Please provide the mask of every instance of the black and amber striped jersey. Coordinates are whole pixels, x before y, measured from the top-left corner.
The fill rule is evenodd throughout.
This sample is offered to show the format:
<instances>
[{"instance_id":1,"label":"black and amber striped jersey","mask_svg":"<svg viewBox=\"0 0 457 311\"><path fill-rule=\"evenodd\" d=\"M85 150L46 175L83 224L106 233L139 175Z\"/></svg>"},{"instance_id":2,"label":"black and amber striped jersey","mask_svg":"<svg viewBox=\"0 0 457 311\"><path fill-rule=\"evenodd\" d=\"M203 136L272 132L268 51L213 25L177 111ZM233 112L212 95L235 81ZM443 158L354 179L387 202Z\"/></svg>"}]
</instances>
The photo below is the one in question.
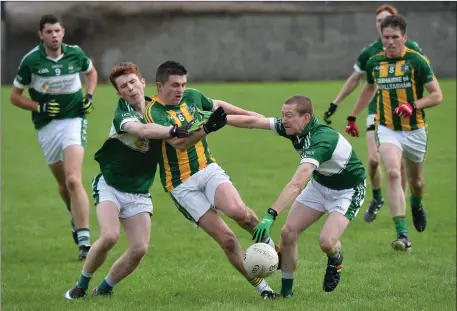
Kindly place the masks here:
<instances>
[{"instance_id":1,"label":"black and amber striped jersey","mask_svg":"<svg viewBox=\"0 0 457 311\"><path fill-rule=\"evenodd\" d=\"M203 169L208 165L216 161L209 150L206 138L204 137L194 145L184 151L177 150L163 139L161 145L161 149L159 157L160 175L162 184L166 191L171 191L194 174ZM211 111L213 107L213 101L197 90L193 89L186 89L179 105L166 105L158 96L154 96L151 102L147 105L144 119L149 123L156 123L160 125L167 126L176 124L182 126L192 122L199 121L203 118L199 111Z\"/></svg>"},{"instance_id":2,"label":"black and amber striped jersey","mask_svg":"<svg viewBox=\"0 0 457 311\"><path fill-rule=\"evenodd\" d=\"M402 118L392 112L399 106L422 98L424 93L424 85L436 79L428 59L419 53L406 47L403 56L393 59L387 57L385 51L381 52L370 58L366 66L367 79L367 83L372 84L377 84L378 88L377 93L377 105L376 124L383 125L395 131L409 131L418 129L424 127L426 123L425 112L421 109L415 110L410 118Z\"/></svg>"}]
</instances>

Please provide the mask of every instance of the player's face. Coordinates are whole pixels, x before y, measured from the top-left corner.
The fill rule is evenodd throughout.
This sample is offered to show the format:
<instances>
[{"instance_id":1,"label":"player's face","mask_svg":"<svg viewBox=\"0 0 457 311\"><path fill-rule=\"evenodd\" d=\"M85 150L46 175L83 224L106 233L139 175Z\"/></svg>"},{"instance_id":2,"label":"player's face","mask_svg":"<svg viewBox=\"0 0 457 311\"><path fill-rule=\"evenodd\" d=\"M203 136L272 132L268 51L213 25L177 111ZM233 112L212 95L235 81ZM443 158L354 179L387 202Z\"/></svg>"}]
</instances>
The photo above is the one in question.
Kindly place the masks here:
<instances>
[{"instance_id":1,"label":"player's face","mask_svg":"<svg viewBox=\"0 0 457 311\"><path fill-rule=\"evenodd\" d=\"M40 40L42 40L43 41L45 46L50 49L54 51L58 50L61 46L64 35L65 32L63 27L59 24L61 23L49 24L48 23L44 25L43 31L38 32Z\"/></svg>"},{"instance_id":2,"label":"player's face","mask_svg":"<svg viewBox=\"0 0 457 311\"><path fill-rule=\"evenodd\" d=\"M296 104L284 104L281 110L282 114L282 122L285 129L287 135L298 135L302 132L309 122L310 118L309 114L300 115L300 114L297 110Z\"/></svg>"},{"instance_id":3,"label":"player's face","mask_svg":"<svg viewBox=\"0 0 457 311\"><path fill-rule=\"evenodd\" d=\"M383 29L382 38L382 42L386 52L387 58L393 58L400 57L404 51L405 47L405 43L407 39L406 36L402 34L400 28L395 28L387 27Z\"/></svg>"},{"instance_id":4,"label":"player's face","mask_svg":"<svg viewBox=\"0 0 457 311\"><path fill-rule=\"evenodd\" d=\"M157 87L160 98L165 101L166 105L178 105L183 97L183 93L185 89L187 82L187 76L185 75L179 76L181 75L170 75L166 83L164 85L157 81Z\"/></svg>"},{"instance_id":5,"label":"player's face","mask_svg":"<svg viewBox=\"0 0 457 311\"><path fill-rule=\"evenodd\" d=\"M145 80L132 73L133 74L128 74L120 76L115 80L118 90L118 95L125 100L131 105L135 107L145 102L144 96Z\"/></svg>"},{"instance_id":6,"label":"player's face","mask_svg":"<svg viewBox=\"0 0 457 311\"><path fill-rule=\"evenodd\" d=\"M382 36L381 27L381 23L385 17L393 15L389 12L387 11L383 11L376 15L376 28L380 37Z\"/></svg>"}]
</instances>

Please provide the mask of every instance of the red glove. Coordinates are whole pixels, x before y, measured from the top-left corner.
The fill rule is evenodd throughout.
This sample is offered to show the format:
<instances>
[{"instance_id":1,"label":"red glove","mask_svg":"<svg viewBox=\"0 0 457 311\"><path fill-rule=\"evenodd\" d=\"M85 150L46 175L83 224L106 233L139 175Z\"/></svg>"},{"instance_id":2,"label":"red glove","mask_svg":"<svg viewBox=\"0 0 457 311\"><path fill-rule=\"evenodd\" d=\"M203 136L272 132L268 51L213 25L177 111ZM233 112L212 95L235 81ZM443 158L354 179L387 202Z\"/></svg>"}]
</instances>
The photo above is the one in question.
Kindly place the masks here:
<instances>
[{"instance_id":1,"label":"red glove","mask_svg":"<svg viewBox=\"0 0 457 311\"><path fill-rule=\"evenodd\" d=\"M416 108L416 106L413 101L412 103L403 104L396 108L393 113L398 115L403 118L410 118Z\"/></svg>"},{"instance_id":2,"label":"red glove","mask_svg":"<svg viewBox=\"0 0 457 311\"><path fill-rule=\"evenodd\" d=\"M347 119L347 125L345 129L346 133L347 133L354 137L358 137L359 136L359 132L355 120L356 122L356 117L350 116Z\"/></svg>"}]
</instances>

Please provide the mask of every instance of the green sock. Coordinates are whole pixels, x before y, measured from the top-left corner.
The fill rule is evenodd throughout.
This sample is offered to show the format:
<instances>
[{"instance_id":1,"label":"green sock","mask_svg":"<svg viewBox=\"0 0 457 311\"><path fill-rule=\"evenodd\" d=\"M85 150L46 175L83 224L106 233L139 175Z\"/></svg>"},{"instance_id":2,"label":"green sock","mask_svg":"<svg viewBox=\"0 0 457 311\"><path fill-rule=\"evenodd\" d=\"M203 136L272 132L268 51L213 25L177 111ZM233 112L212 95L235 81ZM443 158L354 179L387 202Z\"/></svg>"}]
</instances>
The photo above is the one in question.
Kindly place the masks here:
<instances>
[{"instance_id":1,"label":"green sock","mask_svg":"<svg viewBox=\"0 0 457 311\"><path fill-rule=\"evenodd\" d=\"M402 234L407 237L408 237L407 225L406 224L405 216L395 216L397 217L393 217L393 221L394 221L397 234L397 236L400 234Z\"/></svg>"},{"instance_id":2,"label":"green sock","mask_svg":"<svg viewBox=\"0 0 457 311\"><path fill-rule=\"evenodd\" d=\"M108 278L108 275L101 283L97 288L97 292L103 294L103 293L107 293L111 292L115 284L113 281Z\"/></svg>"},{"instance_id":3,"label":"green sock","mask_svg":"<svg viewBox=\"0 0 457 311\"><path fill-rule=\"evenodd\" d=\"M373 194L373 199L377 201L381 201L382 200L381 189L382 188L377 188L379 189L374 189L372 190Z\"/></svg>"},{"instance_id":4,"label":"green sock","mask_svg":"<svg viewBox=\"0 0 457 311\"><path fill-rule=\"evenodd\" d=\"M294 273L287 273L283 272L282 274L282 278L281 295L284 297L291 296L292 294L293 283L294 277Z\"/></svg>"},{"instance_id":5,"label":"green sock","mask_svg":"<svg viewBox=\"0 0 457 311\"><path fill-rule=\"evenodd\" d=\"M410 199L411 208L415 209L419 209L422 205L422 197L418 198L416 198L412 195L411 194Z\"/></svg>"},{"instance_id":6,"label":"green sock","mask_svg":"<svg viewBox=\"0 0 457 311\"><path fill-rule=\"evenodd\" d=\"M83 289L86 290L88 289L89 283L93 274L94 273L88 273L84 271L83 270L80 278L77 283L77 285L78 287Z\"/></svg>"}]
</instances>

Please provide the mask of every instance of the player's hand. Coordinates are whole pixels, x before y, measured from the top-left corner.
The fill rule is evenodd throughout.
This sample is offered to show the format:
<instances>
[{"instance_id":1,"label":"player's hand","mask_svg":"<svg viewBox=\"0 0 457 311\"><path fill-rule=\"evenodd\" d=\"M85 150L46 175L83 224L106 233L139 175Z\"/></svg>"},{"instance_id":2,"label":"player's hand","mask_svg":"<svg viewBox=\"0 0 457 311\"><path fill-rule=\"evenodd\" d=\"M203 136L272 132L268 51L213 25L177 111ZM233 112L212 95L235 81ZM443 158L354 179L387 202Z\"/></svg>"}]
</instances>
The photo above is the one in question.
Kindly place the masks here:
<instances>
[{"instance_id":1,"label":"player's hand","mask_svg":"<svg viewBox=\"0 0 457 311\"><path fill-rule=\"evenodd\" d=\"M199 113L202 117L204 121L207 121L212 113L213 112L207 111L199 111Z\"/></svg>"},{"instance_id":2,"label":"player's hand","mask_svg":"<svg viewBox=\"0 0 457 311\"><path fill-rule=\"evenodd\" d=\"M398 115L402 118L407 118L411 117L415 109L414 104L415 103L406 103L408 104L403 104L396 108L393 113Z\"/></svg>"},{"instance_id":3,"label":"player's hand","mask_svg":"<svg viewBox=\"0 0 457 311\"><path fill-rule=\"evenodd\" d=\"M57 101L53 100L49 100L51 101L39 103L39 105L37 107L37 112L41 114L44 114L52 118L59 116L60 112L60 105Z\"/></svg>"},{"instance_id":4,"label":"player's hand","mask_svg":"<svg viewBox=\"0 0 457 311\"><path fill-rule=\"evenodd\" d=\"M269 207L268 212L260 222L254 229L253 234L253 240L257 243L261 242L262 241L266 238L270 236L270 229L272 225L278 214L274 209L270 208Z\"/></svg>"},{"instance_id":5,"label":"player's hand","mask_svg":"<svg viewBox=\"0 0 457 311\"><path fill-rule=\"evenodd\" d=\"M347 119L347 125L345 129L346 133L347 133L354 137L358 137L359 136L359 132L356 123L356 117L350 116Z\"/></svg>"},{"instance_id":6,"label":"player's hand","mask_svg":"<svg viewBox=\"0 0 457 311\"><path fill-rule=\"evenodd\" d=\"M92 111L93 113L94 107L92 97L92 95L88 93L82 102L82 108L85 114L90 114Z\"/></svg>"},{"instance_id":7,"label":"player's hand","mask_svg":"<svg viewBox=\"0 0 457 311\"><path fill-rule=\"evenodd\" d=\"M209 117L207 121L203 124L203 127L204 131L208 134L212 132L216 131L223 127L227 124L227 115L222 107L218 107Z\"/></svg>"},{"instance_id":8,"label":"player's hand","mask_svg":"<svg viewBox=\"0 0 457 311\"><path fill-rule=\"evenodd\" d=\"M182 127L178 127L178 125L174 124L170 130L170 136L173 137L180 138L184 138L189 136L193 133L189 132L189 128L191 127L192 123L188 123L188 124Z\"/></svg>"},{"instance_id":9,"label":"player's hand","mask_svg":"<svg viewBox=\"0 0 457 311\"><path fill-rule=\"evenodd\" d=\"M338 106L336 105L332 102L329 107L327 111L324 113L324 117L323 118L326 123L326 124L330 124L333 122L330 119L330 118L336 111Z\"/></svg>"}]
</instances>

